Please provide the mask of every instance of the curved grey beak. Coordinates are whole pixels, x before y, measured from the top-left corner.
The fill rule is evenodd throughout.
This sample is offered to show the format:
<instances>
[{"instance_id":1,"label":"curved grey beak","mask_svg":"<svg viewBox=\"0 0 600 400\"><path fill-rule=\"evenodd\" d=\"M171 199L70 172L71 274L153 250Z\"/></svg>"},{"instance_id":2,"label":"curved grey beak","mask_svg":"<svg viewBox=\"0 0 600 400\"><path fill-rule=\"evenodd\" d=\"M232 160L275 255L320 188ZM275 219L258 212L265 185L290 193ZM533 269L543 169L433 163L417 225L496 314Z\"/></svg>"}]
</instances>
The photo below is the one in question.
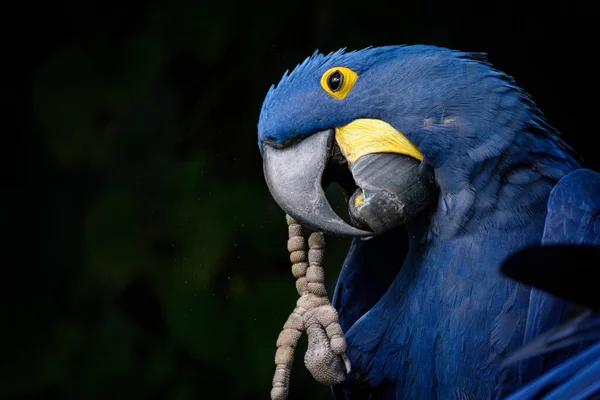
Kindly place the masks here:
<instances>
[{"instance_id":1,"label":"curved grey beak","mask_svg":"<svg viewBox=\"0 0 600 400\"><path fill-rule=\"evenodd\" d=\"M348 224L333 211L326 197L322 187L322 176L327 165L334 134L334 130L326 130L310 136L303 140L289 147L278 149L267 144L263 144L264 173L267 184L273 198L286 213L310 228L342 236L364 237L373 236L373 233L355 228Z\"/></svg>"}]
</instances>

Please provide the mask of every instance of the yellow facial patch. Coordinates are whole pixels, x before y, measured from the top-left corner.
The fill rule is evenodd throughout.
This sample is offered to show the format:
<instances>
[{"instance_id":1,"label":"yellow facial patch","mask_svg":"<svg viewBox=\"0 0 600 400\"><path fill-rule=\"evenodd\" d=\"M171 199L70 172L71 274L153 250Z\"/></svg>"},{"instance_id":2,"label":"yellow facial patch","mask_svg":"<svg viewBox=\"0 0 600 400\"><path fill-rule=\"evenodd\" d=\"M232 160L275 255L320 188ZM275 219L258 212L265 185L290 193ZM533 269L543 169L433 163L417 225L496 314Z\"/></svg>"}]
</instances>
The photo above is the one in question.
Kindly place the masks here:
<instances>
[{"instance_id":1,"label":"yellow facial patch","mask_svg":"<svg viewBox=\"0 0 600 400\"><path fill-rule=\"evenodd\" d=\"M358 75L350 69L345 67L335 67L326 71L321 78L320 83L323 89L332 96L341 100L346 96L358 78Z\"/></svg>"},{"instance_id":2,"label":"yellow facial patch","mask_svg":"<svg viewBox=\"0 0 600 400\"><path fill-rule=\"evenodd\" d=\"M424 155L401 133L384 121L376 119L357 119L346 125L335 129L335 138L342 153L349 162L353 162L363 155L374 153L396 153L410 156L418 160L422 160Z\"/></svg>"}]
</instances>

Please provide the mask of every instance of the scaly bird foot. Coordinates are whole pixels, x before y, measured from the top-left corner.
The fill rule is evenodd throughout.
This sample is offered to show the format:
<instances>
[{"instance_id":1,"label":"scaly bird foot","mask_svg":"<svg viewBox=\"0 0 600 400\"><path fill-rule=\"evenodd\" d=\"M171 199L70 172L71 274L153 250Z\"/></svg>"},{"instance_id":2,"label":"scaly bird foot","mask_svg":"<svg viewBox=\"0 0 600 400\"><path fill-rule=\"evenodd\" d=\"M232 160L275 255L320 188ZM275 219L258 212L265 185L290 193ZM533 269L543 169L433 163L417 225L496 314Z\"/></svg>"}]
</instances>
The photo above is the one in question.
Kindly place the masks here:
<instances>
[{"instance_id":1,"label":"scaly bird foot","mask_svg":"<svg viewBox=\"0 0 600 400\"><path fill-rule=\"evenodd\" d=\"M306 312L303 319L308 338L308 346L304 360L307 368L316 381L329 385L342 383L346 375L350 373L350 362L345 353L346 349L346 342L341 328L338 322L338 316L334 307L329 304L318 307Z\"/></svg>"},{"instance_id":2,"label":"scaly bird foot","mask_svg":"<svg viewBox=\"0 0 600 400\"><path fill-rule=\"evenodd\" d=\"M322 266L325 244L323 232L312 233L308 240L309 250L307 255L302 226L287 215L289 235L288 245L293 274L297 278L296 285L300 297L294 310L288 319L277 341L277 350L275 358L276 367L271 394L271 400L285 400L288 394L289 382L295 349L303 331L307 331L308 347L305 357L305 365L314 378L319 382L325 384L337 384L343 382L347 373L350 373L350 361L346 354L346 343L343 332L339 324L337 312L328 299L324 282L324 271Z\"/></svg>"}]
</instances>

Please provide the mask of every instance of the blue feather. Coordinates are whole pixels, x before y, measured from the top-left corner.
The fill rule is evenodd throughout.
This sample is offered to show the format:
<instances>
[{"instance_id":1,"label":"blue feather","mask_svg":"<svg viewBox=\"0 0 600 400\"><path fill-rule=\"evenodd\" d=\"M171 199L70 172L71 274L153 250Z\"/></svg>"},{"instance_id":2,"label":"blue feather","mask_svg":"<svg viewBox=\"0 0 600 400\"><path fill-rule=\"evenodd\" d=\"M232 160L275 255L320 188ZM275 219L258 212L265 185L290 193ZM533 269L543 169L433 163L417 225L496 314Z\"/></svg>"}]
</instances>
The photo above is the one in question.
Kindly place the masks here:
<instances>
[{"instance_id":1,"label":"blue feather","mask_svg":"<svg viewBox=\"0 0 600 400\"><path fill-rule=\"evenodd\" d=\"M542 246L528 249L512 256L506 261L502 269L507 275L536 287L538 296L545 296L548 301L555 301L556 295L600 311L600 297L597 293L596 279L600 257L600 174L587 169L578 169L562 178L553 189L549 199ZM560 364L507 398L513 400L522 400L536 398L552 399L590 399L600 396L600 313L587 312L534 338L529 334L527 344L504 360L505 365L516 361L550 353L560 349L571 349L562 356L584 349L580 353L566 360L555 357L554 364ZM545 320L534 312L531 317L534 323L545 322L554 317L548 316ZM533 361L524 361L529 373L533 371ZM538 356L537 361L537 373L540 365ZM590 342L595 344L586 349ZM545 294L541 289L553 294Z\"/></svg>"},{"instance_id":2,"label":"blue feather","mask_svg":"<svg viewBox=\"0 0 600 400\"><path fill-rule=\"evenodd\" d=\"M600 314L596 313L586 312L568 321L541 334L504 359L503 366L506 366L518 361L536 356L545 355L556 350L563 349L571 346L600 340Z\"/></svg>"},{"instance_id":3,"label":"blue feather","mask_svg":"<svg viewBox=\"0 0 600 400\"><path fill-rule=\"evenodd\" d=\"M542 398L546 400L555 399L590 399L599 393L600 373L600 341L584 351L566 361L546 374L527 385L517 392L505 398L505 400L522 400Z\"/></svg>"}]
</instances>

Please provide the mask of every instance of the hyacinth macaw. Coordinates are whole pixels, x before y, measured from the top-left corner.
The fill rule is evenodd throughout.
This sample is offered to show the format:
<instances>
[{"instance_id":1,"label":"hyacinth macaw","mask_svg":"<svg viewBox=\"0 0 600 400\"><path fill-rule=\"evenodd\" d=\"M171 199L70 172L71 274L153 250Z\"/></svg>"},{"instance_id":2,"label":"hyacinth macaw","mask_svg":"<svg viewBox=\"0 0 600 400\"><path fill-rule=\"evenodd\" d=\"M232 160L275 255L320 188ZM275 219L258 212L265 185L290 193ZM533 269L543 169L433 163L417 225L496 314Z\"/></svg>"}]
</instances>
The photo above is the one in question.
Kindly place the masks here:
<instances>
[{"instance_id":1,"label":"hyacinth macaw","mask_svg":"<svg viewBox=\"0 0 600 400\"><path fill-rule=\"evenodd\" d=\"M520 249L541 243L547 227L546 216L568 211L584 200L577 195L548 201L552 190L563 179L577 185L580 160L543 118L537 107L510 77L492 67L481 53L469 53L428 46L385 46L350 52L342 50L326 55L314 53L269 90L262 107L258 127L258 141L269 191L282 209L304 225L329 233L354 237L336 286L333 301L346 337L351 370L343 383L332 387L335 398L478 399L503 398L563 360L559 355L550 359L538 356L501 368L502 358L526 342L560 323L566 310L564 301L501 275L499 268L505 258ZM348 201L349 223L334 213L325 196L323 187L334 181L340 184Z\"/></svg>"}]
</instances>

